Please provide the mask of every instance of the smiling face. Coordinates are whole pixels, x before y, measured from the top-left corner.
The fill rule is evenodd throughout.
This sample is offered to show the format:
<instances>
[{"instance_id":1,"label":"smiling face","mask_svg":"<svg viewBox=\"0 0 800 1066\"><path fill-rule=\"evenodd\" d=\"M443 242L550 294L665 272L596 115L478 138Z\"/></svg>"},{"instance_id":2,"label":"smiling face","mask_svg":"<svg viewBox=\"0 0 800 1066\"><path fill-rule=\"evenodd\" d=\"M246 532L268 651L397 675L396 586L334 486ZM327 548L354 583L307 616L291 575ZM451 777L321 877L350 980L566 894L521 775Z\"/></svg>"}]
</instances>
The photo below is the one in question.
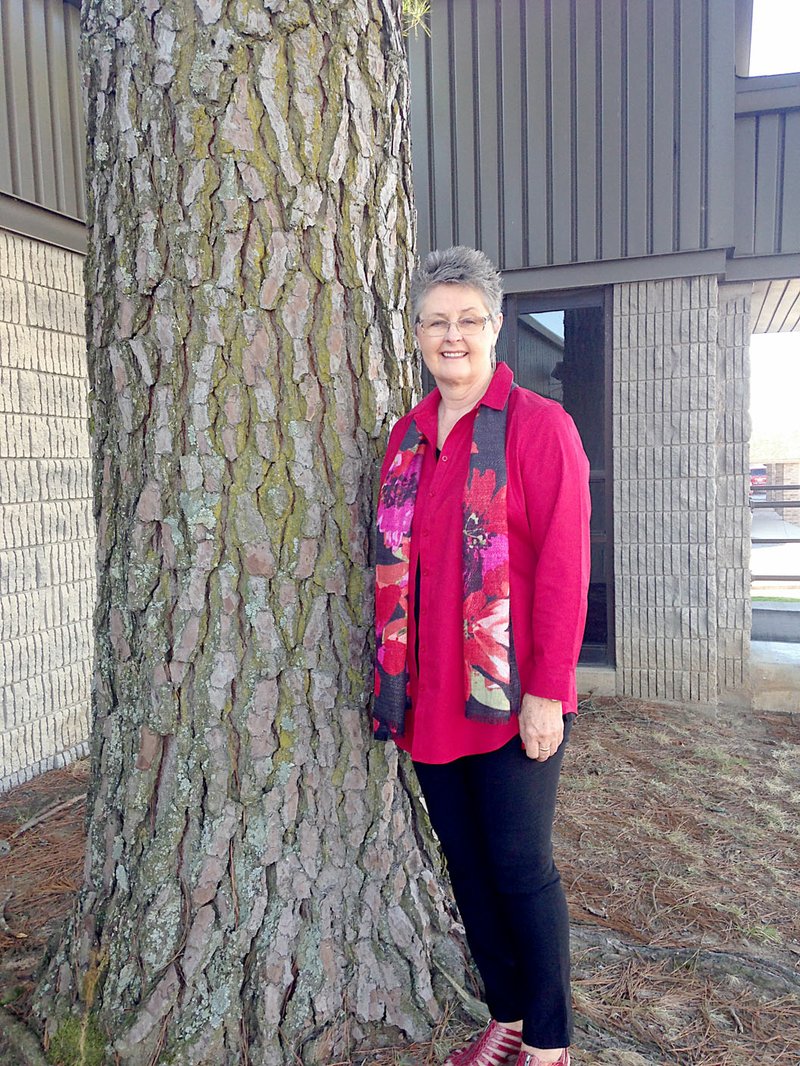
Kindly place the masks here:
<instances>
[{"instance_id":1,"label":"smiling face","mask_svg":"<svg viewBox=\"0 0 800 1066\"><path fill-rule=\"evenodd\" d=\"M465 319L482 320L490 314L481 293L473 287L460 284L440 284L431 288L421 303L415 333L425 363L439 387L454 387L465 391L482 386L487 387L492 375L492 350L502 324L502 314L488 320L478 333L464 337L454 323ZM436 321L451 322L444 336L431 336L419 323L427 325Z\"/></svg>"}]
</instances>

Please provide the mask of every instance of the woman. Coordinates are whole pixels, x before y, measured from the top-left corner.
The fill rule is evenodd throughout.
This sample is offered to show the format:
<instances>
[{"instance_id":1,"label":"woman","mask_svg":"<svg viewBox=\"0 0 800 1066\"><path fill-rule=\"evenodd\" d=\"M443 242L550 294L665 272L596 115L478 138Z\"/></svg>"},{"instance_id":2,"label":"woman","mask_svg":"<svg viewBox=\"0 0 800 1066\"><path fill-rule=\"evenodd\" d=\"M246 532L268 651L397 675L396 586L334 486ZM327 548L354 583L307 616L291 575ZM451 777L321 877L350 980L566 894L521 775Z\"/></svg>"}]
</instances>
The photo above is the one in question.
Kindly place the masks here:
<instances>
[{"instance_id":1,"label":"woman","mask_svg":"<svg viewBox=\"0 0 800 1066\"><path fill-rule=\"evenodd\" d=\"M432 823L444 852L472 954L481 974L492 1021L476 1041L447 1058L449 1066L568 1065L571 1021L567 904L552 857L551 834L557 783L566 739L577 708L575 668L584 625L589 568L588 465L573 422L559 405L514 385L509 367L495 362L495 345L502 323L500 277L483 252L456 247L430 254L411 280L415 338L437 388L393 427L382 469L378 517L376 592L377 606L376 737L391 740L411 755Z\"/></svg>"}]
</instances>

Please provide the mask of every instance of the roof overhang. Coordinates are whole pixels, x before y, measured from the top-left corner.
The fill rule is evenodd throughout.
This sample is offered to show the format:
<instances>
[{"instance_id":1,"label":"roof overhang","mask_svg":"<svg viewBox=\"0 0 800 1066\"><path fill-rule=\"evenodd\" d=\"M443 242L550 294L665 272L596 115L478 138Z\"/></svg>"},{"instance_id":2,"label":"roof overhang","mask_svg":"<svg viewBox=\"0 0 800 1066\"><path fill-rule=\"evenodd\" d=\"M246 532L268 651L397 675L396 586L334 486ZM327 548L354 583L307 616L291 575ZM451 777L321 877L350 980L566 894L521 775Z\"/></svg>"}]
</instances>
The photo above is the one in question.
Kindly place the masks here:
<instances>
[{"instance_id":1,"label":"roof overhang","mask_svg":"<svg viewBox=\"0 0 800 1066\"><path fill-rule=\"evenodd\" d=\"M752 333L775 333L800 332L800 277L791 279L760 281L754 283L751 300L750 319Z\"/></svg>"}]
</instances>

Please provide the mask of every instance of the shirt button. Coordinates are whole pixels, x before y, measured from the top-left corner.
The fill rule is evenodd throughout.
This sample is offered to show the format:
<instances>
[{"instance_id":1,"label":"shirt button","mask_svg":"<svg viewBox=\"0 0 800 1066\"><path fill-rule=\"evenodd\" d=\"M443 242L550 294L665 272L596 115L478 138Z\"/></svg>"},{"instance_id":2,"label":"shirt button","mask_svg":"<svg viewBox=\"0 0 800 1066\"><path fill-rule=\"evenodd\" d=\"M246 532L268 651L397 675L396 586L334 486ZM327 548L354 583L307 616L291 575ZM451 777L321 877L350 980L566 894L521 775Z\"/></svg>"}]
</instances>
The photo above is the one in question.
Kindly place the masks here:
<instances>
[{"instance_id":1,"label":"shirt button","mask_svg":"<svg viewBox=\"0 0 800 1066\"><path fill-rule=\"evenodd\" d=\"M441 458L443 462L446 462L448 458L448 456L446 455L442 455Z\"/></svg>"}]
</instances>

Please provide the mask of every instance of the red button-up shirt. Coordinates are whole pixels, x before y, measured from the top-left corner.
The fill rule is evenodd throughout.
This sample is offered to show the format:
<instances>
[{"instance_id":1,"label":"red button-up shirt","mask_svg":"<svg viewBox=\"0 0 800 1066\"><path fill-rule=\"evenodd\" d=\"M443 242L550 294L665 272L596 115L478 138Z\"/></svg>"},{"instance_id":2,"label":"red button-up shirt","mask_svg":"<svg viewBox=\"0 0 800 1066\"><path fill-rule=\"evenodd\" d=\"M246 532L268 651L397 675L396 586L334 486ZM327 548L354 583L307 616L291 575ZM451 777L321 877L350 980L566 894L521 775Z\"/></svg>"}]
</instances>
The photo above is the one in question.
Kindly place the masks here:
<instances>
[{"instance_id":1,"label":"red button-up shirt","mask_svg":"<svg viewBox=\"0 0 800 1066\"><path fill-rule=\"evenodd\" d=\"M506 442L511 619L522 692L563 702L564 714L577 710L575 670L584 628L590 565L588 463L573 421L560 405L523 388L511 389L513 375L506 364L499 365L481 403L499 410L509 402ZM410 561L408 659L412 708L407 712L404 735L393 739L417 761L442 764L463 756L496 750L519 732L515 714L503 725L466 719L463 692L463 636L462 509L476 407L461 418L449 433L438 461L436 457L439 393L436 389L393 427L381 473L382 484L412 417L429 444L424 456L413 517ZM414 574L420 569L420 602L417 610Z\"/></svg>"}]
</instances>

